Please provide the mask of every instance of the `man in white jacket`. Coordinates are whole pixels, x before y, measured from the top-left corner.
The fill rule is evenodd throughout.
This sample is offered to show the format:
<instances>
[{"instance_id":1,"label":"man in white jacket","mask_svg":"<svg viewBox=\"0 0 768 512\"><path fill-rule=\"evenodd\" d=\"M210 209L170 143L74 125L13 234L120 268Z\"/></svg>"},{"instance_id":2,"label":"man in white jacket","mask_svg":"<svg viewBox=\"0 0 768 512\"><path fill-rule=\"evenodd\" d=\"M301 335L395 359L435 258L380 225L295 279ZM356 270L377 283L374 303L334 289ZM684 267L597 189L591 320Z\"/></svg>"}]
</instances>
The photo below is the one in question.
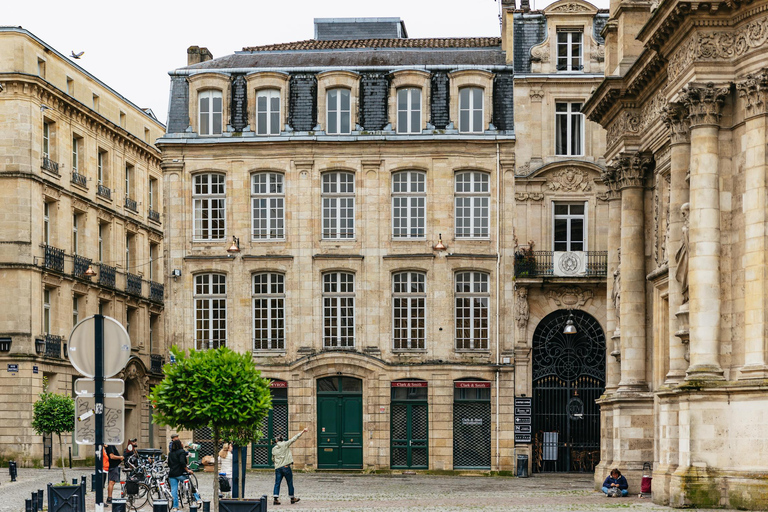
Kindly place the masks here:
<instances>
[{"instance_id":1,"label":"man in white jacket","mask_svg":"<svg viewBox=\"0 0 768 512\"><path fill-rule=\"evenodd\" d=\"M290 447L302 434L309 430L305 428L289 440L284 440L283 436L279 436L274 440L275 444L272 450L273 461L275 468L275 483L273 495L273 505L280 505L279 496L282 480L284 477L287 482L291 505L298 502L300 498L295 498L294 493L293 478L291 466L293 459Z\"/></svg>"}]
</instances>

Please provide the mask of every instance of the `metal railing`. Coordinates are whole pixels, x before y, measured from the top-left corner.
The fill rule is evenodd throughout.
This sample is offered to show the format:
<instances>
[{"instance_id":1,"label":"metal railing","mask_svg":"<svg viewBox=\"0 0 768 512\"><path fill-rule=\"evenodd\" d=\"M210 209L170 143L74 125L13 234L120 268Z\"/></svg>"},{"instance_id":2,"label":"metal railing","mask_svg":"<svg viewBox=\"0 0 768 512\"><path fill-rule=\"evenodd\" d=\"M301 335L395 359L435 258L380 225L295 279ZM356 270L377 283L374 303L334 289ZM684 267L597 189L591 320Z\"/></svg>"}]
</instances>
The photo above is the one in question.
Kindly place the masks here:
<instances>
[{"instance_id":1,"label":"metal railing","mask_svg":"<svg viewBox=\"0 0 768 512\"><path fill-rule=\"evenodd\" d=\"M59 174L59 163L52 160L48 157L44 156L42 160L41 168L47 171L57 175Z\"/></svg>"},{"instance_id":2,"label":"metal railing","mask_svg":"<svg viewBox=\"0 0 768 512\"><path fill-rule=\"evenodd\" d=\"M101 264L99 266L99 284L103 286L111 288L115 288L116 280L116 268L107 265Z\"/></svg>"},{"instance_id":3,"label":"metal railing","mask_svg":"<svg viewBox=\"0 0 768 512\"><path fill-rule=\"evenodd\" d=\"M125 197L124 207L134 212L137 212L137 202L129 197Z\"/></svg>"},{"instance_id":4,"label":"metal railing","mask_svg":"<svg viewBox=\"0 0 768 512\"><path fill-rule=\"evenodd\" d=\"M163 284L152 281L150 283L150 292L149 297L151 301L156 302L163 302L164 298L164 286Z\"/></svg>"},{"instance_id":5,"label":"metal railing","mask_svg":"<svg viewBox=\"0 0 768 512\"><path fill-rule=\"evenodd\" d=\"M84 175L77 172L78 171L73 171L72 174L71 182L84 188L87 188L87 179Z\"/></svg>"},{"instance_id":6,"label":"metal railing","mask_svg":"<svg viewBox=\"0 0 768 512\"><path fill-rule=\"evenodd\" d=\"M158 222L160 222L160 214L159 212L152 209L149 209L149 211L148 215L149 219Z\"/></svg>"},{"instance_id":7,"label":"metal railing","mask_svg":"<svg viewBox=\"0 0 768 512\"><path fill-rule=\"evenodd\" d=\"M162 373L162 367L164 363L164 359L161 355L157 354L150 354L150 361L151 363L150 368L150 372L153 373L158 374Z\"/></svg>"},{"instance_id":8,"label":"metal railing","mask_svg":"<svg viewBox=\"0 0 768 512\"><path fill-rule=\"evenodd\" d=\"M57 335L45 334L45 349L44 356L61 359L61 355L62 337Z\"/></svg>"},{"instance_id":9,"label":"metal railing","mask_svg":"<svg viewBox=\"0 0 768 512\"><path fill-rule=\"evenodd\" d=\"M126 284L125 289L126 293L140 296L142 291L142 280L140 276L128 273L126 275Z\"/></svg>"},{"instance_id":10,"label":"metal railing","mask_svg":"<svg viewBox=\"0 0 768 512\"><path fill-rule=\"evenodd\" d=\"M44 267L48 269L56 270L60 272L64 272L64 250L49 245L45 245L44 248L45 248Z\"/></svg>"},{"instance_id":11,"label":"metal railing","mask_svg":"<svg viewBox=\"0 0 768 512\"><path fill-rule=\"evenodd\" d=\"M111 189L101 184L98 184L97 193L100 196L111 200Z\"/></svg>"},{"instance_id":12,"label":"metal railing","mask_svg":"<svg viewBox=\"0 0 768 512\"><path fill-rule=\"evenodd\" d=\"M92 262L92 260L75 254L73 257L73 270L72 275L75 277L90 277L85 275L86 270L88 269Z\"/></svg>"},{"instance_id":13,"label":"metal railing","mask_svg":"<svg viewBox=\"0 0 768 512\"><path fill-rule=\"evenodd\" d=\"M587 251L586 253L587 259L585 275L590 276L607 276L607 251Z\"/></svg>"},{"instance_id":14,"label":"metal railing","mask_svg":"<svg viewBox=\"0 0 768 512\"><path fill-rule=\"evenodd\" d=\"M515 254L515 277L517 278L554 276L553 256L554 251L521 251ZM601 277L607 275L607 251L585 251L586 259L586 265L585 272L579 276L583 277Z\"/></svg>"}]
</instances>

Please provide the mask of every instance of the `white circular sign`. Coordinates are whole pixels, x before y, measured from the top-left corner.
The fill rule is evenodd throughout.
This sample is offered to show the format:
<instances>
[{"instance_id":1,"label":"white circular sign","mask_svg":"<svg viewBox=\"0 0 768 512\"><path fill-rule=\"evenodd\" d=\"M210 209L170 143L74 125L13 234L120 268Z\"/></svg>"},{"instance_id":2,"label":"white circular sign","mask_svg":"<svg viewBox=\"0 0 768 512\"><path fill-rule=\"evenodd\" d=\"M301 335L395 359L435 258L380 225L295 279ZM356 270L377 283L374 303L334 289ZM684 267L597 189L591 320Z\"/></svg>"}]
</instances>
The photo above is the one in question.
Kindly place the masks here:
<instances>
[{"instance_id":1,"label":"white circular sign","mask_svg":"<svg viewBox=\"0 0 768 512\"><path fill-rule=\"evenodd\" d=\"M114 376L124 368L130 358L131 344L129 336L122 324L112 317L103 316L103 345L104 379ZM83 375L91 378L95 377L95 316L90 316L77 324L70 334L68 351L69 359L74 368Z\"/></svg>"}]
</instances>

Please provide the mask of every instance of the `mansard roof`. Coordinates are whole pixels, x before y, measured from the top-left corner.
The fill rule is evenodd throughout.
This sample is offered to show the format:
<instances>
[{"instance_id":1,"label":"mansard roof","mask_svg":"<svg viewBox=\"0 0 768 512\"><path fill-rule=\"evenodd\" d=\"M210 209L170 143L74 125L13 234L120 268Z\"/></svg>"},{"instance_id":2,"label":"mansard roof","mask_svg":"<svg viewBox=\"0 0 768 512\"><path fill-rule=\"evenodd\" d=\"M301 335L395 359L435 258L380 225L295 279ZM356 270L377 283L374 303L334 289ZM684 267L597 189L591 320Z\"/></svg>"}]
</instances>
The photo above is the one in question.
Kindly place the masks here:
<instances>
[{"instance_id":1,"label":"mansard roof","mask_svg":"<svg viewBox=\"0 0 768 512\"><path fill-rule=\"evenodd\" d=\"M243 48L243 52L278 51L285 51L294 50L298 51L317 50L352 49L365 48L369 49L382 48L478 48L501 47L501 37L468 37L466 38L429 38L413 39L405 38L371 39L333 40L317 40L313 39L301 41Z\"/></svg>"}]
</instances>

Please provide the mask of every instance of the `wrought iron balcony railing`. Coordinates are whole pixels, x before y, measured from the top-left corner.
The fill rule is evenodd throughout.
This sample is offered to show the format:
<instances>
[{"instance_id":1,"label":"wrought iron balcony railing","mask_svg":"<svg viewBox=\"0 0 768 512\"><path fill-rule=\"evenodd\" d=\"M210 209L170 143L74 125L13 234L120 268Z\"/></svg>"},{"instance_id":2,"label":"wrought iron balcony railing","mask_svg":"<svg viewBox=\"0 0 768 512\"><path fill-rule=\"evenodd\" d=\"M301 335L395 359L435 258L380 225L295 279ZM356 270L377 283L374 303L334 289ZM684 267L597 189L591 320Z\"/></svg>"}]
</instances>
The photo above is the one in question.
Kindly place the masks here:
<instances>
[{"instance_id":1,"label":"wrought iron balcony railing","mask_svg":"<svg viewBox=\"0 0 768 512\"><path fill-rule=\"evenodd\" d=\"M62 337L56 335L46 334L45 339L45 356L54 358L61 359L61 355Z\"/></svg>"},{"instance_id":2,"label":"wrought iron balcony railing","mask_svg":"<svg viewBox=\"0 0 768 512\"><path fill-rule=\"evenodd\" d=\"M47 156L44 156L42 160L41 168L51 173L58 175L59 173L59 163L52 160Z\"/></svg>"},{"instance_id":3,"label":"wrought iron balcony railing","mask_svg":"<svg viewBox=\"0 0 768 512\"><path fill-rule=\"evenodd\" d=\"M73 271L72 275L75 277L81 277L83 278L90 277L85 275L86 271L91 264L93 260L77 255L73 255Z\"/></svg>"},{"instance_id":4,"label":"wrought iron balcony railing","mask_svg":"<svg viewBox=\"0 0 768 512\"><path fill-rule=\"evenodd\" d=\"M164 298L164 285L160 283L155 282L151 281L150 284L150 293L149 297L151 301L156 302L163 302Z\"/></svg>"},{"instance_id":5,"label":"wrought iron balcony railing","mask_svg":"<svg viewBox=\"0 0 768 512\"><path fill-rule=\"evenodd\" d=\"M45 249L44 268L54 270L61 272L65 271L64 270L64 250L49 245L44 245Z\"/></svg>"},{"instance_id":6,"label":"wrought iron balcony railing","mask_svg":"<svg viewBox=\"0 0 768 512\"><path fill-rule=\"evenodd\" d=\"M124 204L125 208L126 208L134 212L137 212L137 202L129 197L126 196Z\"/></svg>"},{"instance_id":7,"label":"wrought iron balcony railing","mask_svg":"<svg viewBox=\"0 0 768 512\"><path fill-rule=\"evenodd\" d=\"M142 291L142 280L140 276L128 273L126 275L126 284L125 291L130 294L140 296Z\"/></svg>"},{"instance_id":8,"label":"wrought iron balcony railing","mask_svg":"<svg viewBox=\"0 0 768 512\"><path fill-rule=\"evenodd\" d=\"M151 361L150 369L151 373L160 374L162 373L162 367L164 363L164 359L161 355L157 354L150 354L150 363Z\"/></svg>"},{"instance_id":9,"label":"wrought iron balcony railing","mask_svg":"<svg viewBox=\"0 0 768 512\"><path fill-rule=\"evenodd\" d=\"M101 184L98 184L97 193L100 196L111 200L111 189Z\"/></svg>"},{"instance_id":10,"label":"wrought iron balcony railing","mask_svg":"<svg viewBox=\"0 0 768 512\"><path fill-rule=\"evenodd\" d=\"M158 222L160 222L160 213L152 209L150 209L148 215L149 219Z\"/></svg>"},{"instance_id":11,"label":"wrought iron balcony railing","mask_svg":"<svg viewBox=\"0 0 768 512\"><path fill-rule=\"evenodd\" d=\"M515 254L515 278L538 277L555 276L554 261L555 252L551 251L521 251ZM586 260L583 270L574 272L572 277L602 277L607 275L607 251L584 251Z\"/></svg>"},{"instance_id":12,"label":"wrought iron balcony railing","mask_svg":"<svg viewBox=\"0 0 768 512\"><path fill-rule=\"evenodd\" d=\"M87 188L87 179L84 175L77 172L78 171L73 171L71 181L74 185L75 184L84 188Z\"/></svg>"},{"instance_id":13,"label":"wrought iron balcony railing","mask_svg":"<svg viewBox=\"0 0 768 512\"><path fill-rule=\"evenodd\" d=\"M116 268L107 265L101 264L99 266L99 284L103 286L111 288L115 288L116 278Z\"/></svg>"}]
</instances>

